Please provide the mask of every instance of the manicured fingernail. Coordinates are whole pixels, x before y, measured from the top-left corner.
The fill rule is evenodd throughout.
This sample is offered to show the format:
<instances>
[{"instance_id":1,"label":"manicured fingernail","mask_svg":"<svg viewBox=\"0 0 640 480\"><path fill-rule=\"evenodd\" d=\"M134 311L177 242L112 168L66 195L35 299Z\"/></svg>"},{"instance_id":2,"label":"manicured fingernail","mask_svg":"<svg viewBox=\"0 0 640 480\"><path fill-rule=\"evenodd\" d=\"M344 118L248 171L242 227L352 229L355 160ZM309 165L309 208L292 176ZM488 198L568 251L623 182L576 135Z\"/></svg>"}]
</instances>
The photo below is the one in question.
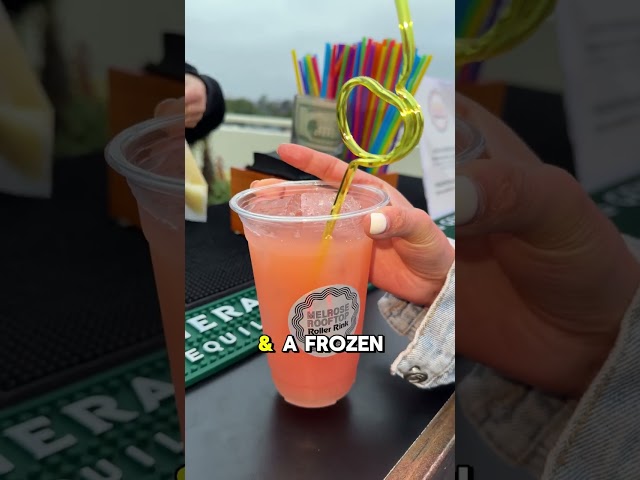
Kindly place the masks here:
<instances>
[{"instance_id":1,"label":"manicured fingernail","mask_svg":"<svg viewBox=\"0 0 640 480\"><path fill-rule=\"evenodd\" d=\"M370 214L370 235L378 235L384 232L387 228L387 220L385 216L381 213L375 213Z\"/></svg>"},{"instance_id":2,"label":"manicured fingernail","mask_svg":"<svg viewBox=\"0 0 640 480\"><path fill-rule=\"evenodd\" d=\"M289 144L283 143L285 144L281 144L277 147L276 152L280 157L281 155L281 151L282 151L286 152L287 146Z\"/></svg>"},{"instance_id":3,"label":"manicured fingernail","mask_svg":"<svg viewBox=\"0 0 640 480\"><path fill-rule=\"evenodd\" d=\"M455 196L456 200L455 209L455 221L456 225L464 225L470 222L475 216L477 212L479 203L478 191L473 181L469 178L465 176L460 175L455 177Z\"/></svg>"}]
</instances>

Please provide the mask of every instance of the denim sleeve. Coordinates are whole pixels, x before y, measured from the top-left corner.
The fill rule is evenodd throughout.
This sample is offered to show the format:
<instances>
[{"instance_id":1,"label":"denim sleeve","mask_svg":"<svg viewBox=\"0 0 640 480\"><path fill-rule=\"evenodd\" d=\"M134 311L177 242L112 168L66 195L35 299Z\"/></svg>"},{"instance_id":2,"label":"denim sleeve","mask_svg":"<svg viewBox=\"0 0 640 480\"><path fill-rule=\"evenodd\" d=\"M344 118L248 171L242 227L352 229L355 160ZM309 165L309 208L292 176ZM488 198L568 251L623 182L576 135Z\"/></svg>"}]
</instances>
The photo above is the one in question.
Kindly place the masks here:
<instances>
[{"instance_id":1,"label":"denim sleeve","mask_svg":"<svg viewBox=\"0 0 640 480\"><path fill-rule=\"evenodd\" d=\"M465 415L495 452L511 463L526 468L536 477L544 480L613 479L637 478L640 470L640 427L635 414L640 404L640 384L637 373L640 369L640 288L623 318L618 338L608 358L592 383L579 401L558 398L512 382L501 377L490 369L479 366L458 385L458 402ZM624 237L630 249L640 262L640 240Z\"/></svg>"},{"instance_id":2,"label":"denim sleeve","mask_svg":"<svg viewBox=\"0 0 640 480\"><path fill-rule=\"evenodd\" d=\"M420 388L427 389L455 382L455 261L448 273L444 286L431 306L427 308L412 304L387 294L380 300L378 305L382 315L396 332L411 339L407 348L396 358L391 367L391 373L399 376Z\"/></svg>"}]
</instances>

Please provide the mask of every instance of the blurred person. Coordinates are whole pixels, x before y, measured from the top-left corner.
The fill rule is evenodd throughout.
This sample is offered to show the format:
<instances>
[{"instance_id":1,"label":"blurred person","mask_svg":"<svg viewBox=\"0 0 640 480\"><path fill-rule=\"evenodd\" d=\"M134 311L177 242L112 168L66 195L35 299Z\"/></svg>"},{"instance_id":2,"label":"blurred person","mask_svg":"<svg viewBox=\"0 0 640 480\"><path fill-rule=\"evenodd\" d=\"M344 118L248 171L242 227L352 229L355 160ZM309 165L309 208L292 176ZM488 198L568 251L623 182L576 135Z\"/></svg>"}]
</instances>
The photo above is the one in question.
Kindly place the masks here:
<instances>
[{"instance_id":1,"label":"blurred person","mask_svg":"<svg viewBox=\"0 0 640 480\"><path fill-rule=\"evenodd\" d=\"M185 128L185 135L187 142L191 144L203 139L222 124L225 114L225 102L222 90L218 82L209 76L201 74L192 66L185 63Z\"/></svg>"},{"instance_id":2,"label":"blurred person","mask_svg":"<svg viewBox=\"0 0 640 480\"><path fill-rule=\"evenodd\" d=\"M189 145L204 139L223 123L226 110L224 96L221 88L217 81L208 76L199 74L195 68L185 63L185 96L177 99L173 98L164 100L156 106L154 116L167 116L185 114L185 138Z\"/></svg>"},{"instance_id":3,"label":"blurred person","mask_svg":"<svg viewBox=\"0 0 640 480\"><path fill-rule=\"evenodd\" d=\"M191 145L200 141L205 141L205 152L200 167L209 187L210 194L216 180L215 175L215 169L208 151L207 137L223 123L226 111L224 95L218 82L211 77L199 73L195 67L185 63L185 96L179 99L168 99L162 102L156 107L155 116L176 115L184 112L185 118L185 140Z\"/></svg>"}]
</instances>

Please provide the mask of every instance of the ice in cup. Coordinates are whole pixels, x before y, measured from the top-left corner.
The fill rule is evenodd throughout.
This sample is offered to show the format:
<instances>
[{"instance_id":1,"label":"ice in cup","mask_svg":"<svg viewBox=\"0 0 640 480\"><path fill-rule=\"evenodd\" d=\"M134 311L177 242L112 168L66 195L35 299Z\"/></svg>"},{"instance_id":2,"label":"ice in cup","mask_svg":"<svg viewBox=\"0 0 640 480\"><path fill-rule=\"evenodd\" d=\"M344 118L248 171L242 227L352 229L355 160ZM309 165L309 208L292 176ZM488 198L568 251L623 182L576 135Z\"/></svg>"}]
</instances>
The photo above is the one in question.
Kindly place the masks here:
<instances>
[{"instance_id":1,"label":"ice in cup","mask_svg":"<svg viewBox=\"0 0 640 480\"><path fill-rule=\"evenodd\" d=\"M106 159L110 166L125 177L137 202L143 231L149 245L160 306L164 332L181 431L184 439L184 383L184 289L185 267L184 204L185 200L184 141L184 115L168 118L156 118L134 126L118 134L106 148Z\"/></svg>"},{"instance_id":2,"label":"ice in cup","mask_svg":"<svg viewBox=\"0 0 640 480\"><path fill-rule=\"evenodd\" d=\"M299 182L286 182L241 192L231 199L230 206L241 217L250 252L264 334L269 335L274 345L274 352L266 354L275 387L288 403L302 407L313 408L329 406L346 396L355 381L359 354L350 352L334 353L304 352L304 338L308 335L357 335L362 333L372 247L372 240L365 234L363 222L367 215L388 204L390 198L381 189L356 184L351 187L330 239L324 240L324 232L339 187L318 181ZM281 352L288 334L293 336L300 352Z\"/></svg>"}]
</instances>

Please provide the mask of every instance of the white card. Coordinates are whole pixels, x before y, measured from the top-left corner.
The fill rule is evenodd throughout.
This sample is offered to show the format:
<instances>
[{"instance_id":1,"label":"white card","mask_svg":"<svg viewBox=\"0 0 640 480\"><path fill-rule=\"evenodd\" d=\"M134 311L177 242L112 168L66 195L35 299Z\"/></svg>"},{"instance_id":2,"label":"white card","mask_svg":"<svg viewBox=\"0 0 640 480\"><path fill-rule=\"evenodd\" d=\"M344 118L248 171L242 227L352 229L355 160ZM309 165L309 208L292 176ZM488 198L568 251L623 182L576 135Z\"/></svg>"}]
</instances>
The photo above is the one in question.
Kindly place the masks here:
<instances>
[{"instance_id":1,"label":"white card","mask_svg":"<svg viewBox=\"0 0 640 480\"><path fill-rule=\"evenodd\" d=\"M431 78L425 76L416 95L417 102L421 105L425 119L424 131L419 146L423 175L423 182L430 215L434 220L454 213L455 207L455 91L453 83Z\"/></svg>"},{"instance_id":2,"label":"white card","mask_svg":"<svg viewBox=\"0 0 640 480\"><path fill-rule=\"evenodd\" d=\"M188 221L206 223L207 219L208 185L189 145L185 142L185 219Z\"/></svg>"},{"instance_id":3,"label":"white card","mask_svg":"<svg viewBox=\"0 0 640 480\"><path fill-rule=\"evenodd\" d=\"M640 173L640 68L638 62L640 55L640 45L637 33L640 29L640 3L627 0L563 0L558 3L557 12L558 38L565 79L565 99L571 138L575 155L576 175L586 189L592 191L602 189Z\"/></svg>"}]
</instances>

